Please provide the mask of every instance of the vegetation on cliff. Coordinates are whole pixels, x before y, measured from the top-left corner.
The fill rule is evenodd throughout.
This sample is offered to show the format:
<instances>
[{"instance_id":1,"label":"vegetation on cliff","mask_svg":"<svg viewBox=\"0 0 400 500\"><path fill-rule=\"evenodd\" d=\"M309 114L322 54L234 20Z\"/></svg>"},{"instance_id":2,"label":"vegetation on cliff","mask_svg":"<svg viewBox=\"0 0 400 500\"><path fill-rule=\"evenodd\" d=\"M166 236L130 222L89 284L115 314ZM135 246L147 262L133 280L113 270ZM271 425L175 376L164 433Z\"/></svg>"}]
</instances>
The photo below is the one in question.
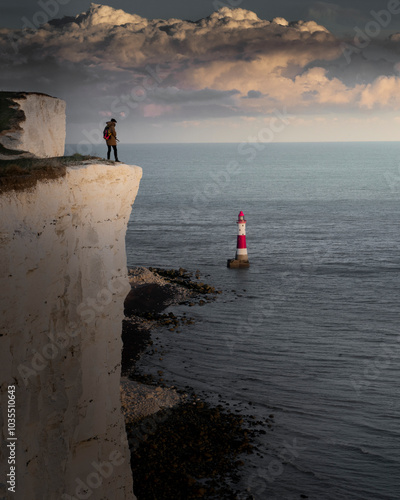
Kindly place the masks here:
<instances>
[{"instance_id":1,"label":"vegetation on cliff","mask_svg":"<svg viewBox=\"0 0 400 500\"><path fill-rule=\"evenodd\" d=\"M108 161L97 157L87 156L83 156L79 154L75 154L71 156L67 156L51 158L28 158L4 160L0 160L0 193L12 190L23 190L35 186L39 180L49 180L64 176L66 172L67 167L81 164L84 162L109 163Z\"/></svg>"}]
</instances>

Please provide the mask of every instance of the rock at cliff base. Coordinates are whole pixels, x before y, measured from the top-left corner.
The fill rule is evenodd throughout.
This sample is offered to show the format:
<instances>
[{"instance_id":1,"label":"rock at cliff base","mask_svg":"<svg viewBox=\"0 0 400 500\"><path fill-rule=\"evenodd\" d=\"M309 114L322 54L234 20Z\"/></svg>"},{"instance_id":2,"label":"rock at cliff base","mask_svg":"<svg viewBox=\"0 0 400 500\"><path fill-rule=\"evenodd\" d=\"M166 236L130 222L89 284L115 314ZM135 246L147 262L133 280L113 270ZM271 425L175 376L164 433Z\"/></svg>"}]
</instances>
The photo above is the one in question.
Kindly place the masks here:
<instances>
[{"instance_id":1,"label":"rock at cliff base","mask_svg":"<svg viewBox=\"0 0 400 500\"><path fill-rule=\"evenodd\" d=\"M132 289L126 298L124 304L124 311L126 316L129 316L141 314L149 312L155 313L159 313L174 301L174 288L170 285L165 285L163 286L156 283L151 283L138 286Z\"/></svg>"},{"instance_id":2,"label":"rock at cliff base","mask_svg":"<svg viewBox=\"0 0 400 500\"><path fill-rule=\"evenodd\" d=\"M65 111L66 105L64 101L45 94L28 92L0 92L0 159L37 158L55 157L64 155L66 128L66 116Z\"/></svg>"}]
</instances>

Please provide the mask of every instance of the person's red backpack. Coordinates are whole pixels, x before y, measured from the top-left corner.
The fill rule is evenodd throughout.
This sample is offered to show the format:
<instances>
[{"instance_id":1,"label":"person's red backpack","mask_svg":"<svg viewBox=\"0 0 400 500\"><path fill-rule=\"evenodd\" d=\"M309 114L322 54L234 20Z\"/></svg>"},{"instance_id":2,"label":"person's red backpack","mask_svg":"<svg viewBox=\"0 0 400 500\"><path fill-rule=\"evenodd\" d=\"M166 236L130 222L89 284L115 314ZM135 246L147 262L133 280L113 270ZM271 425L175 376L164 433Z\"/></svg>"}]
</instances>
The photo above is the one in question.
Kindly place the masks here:
<instances>
[{"instance_id":1,"label":"person's red backpack","mask_svg":"<svg viewBox=\"0 0 400 500\"><path fill-rule=\"evenodd\" d=\"M110 139L111 135L111 133L108 127L109 126L106 126L103 131L103 138L106 140Z\"/></svg>"}]
</instances>

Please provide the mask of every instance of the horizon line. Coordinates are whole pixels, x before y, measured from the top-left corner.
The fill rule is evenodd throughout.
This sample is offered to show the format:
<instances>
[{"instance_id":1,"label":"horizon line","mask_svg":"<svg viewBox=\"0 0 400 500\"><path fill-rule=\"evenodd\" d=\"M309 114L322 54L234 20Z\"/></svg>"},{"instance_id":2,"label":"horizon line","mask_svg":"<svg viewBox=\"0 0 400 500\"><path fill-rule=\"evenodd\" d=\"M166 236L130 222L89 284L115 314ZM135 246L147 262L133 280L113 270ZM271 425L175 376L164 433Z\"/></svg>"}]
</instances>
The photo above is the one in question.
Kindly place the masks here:
<instances>
[{"instance_id":1,"label":"horizon line","mask_svg":"<svg viewBox=\"0 0 400 500\"><path fill-rule=\"evenodd\" d=\"M233 142L207 142L203 141L195 142L172 142L168 141L164 142L128 142L120 143L119 146L128 145L168 145L166 144L174 145L213 144L246 144L250 145L257 144L262 144L266 146L272 144L330 144L363 143L395 143L400 142L400 138L399 140L389 140L383 141L375 140L341 141L287 141L265 142L255 141L251 142L247 141ZM81 143L70 143L65 143L65 146L75 146ZM102 146L104 143L92 143L93 146ZM84 144L90 144L89 142Z\"/></svg>"}]
</instances>

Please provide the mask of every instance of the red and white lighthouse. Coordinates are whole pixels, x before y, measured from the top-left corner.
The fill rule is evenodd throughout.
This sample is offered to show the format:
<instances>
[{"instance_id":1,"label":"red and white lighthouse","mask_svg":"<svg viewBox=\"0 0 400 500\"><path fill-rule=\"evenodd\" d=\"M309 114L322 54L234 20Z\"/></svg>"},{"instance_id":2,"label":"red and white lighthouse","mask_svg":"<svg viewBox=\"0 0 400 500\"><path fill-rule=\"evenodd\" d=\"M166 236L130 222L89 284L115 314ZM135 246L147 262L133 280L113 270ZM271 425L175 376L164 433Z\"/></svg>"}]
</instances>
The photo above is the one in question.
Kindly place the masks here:
<instances>
[{"instance_id":1,"label":"red and white lighthouse","mask_svg":"<svg viewBox=\"0 0 400 500\"><path fill-rule=\"evenodd\" d=\"M248 261L247 247L246 242L246 221L243 212L241 211L238 216L237 224L238 224L237 248L236 253L236 259L240 261Z\"/></svg>"},{"instance_id":2,"label":"red and white lighthouse","mask_svg":"<svg viewBox=\"0 0 400 500\"><path fill-rule=\"evenodd\" d=\"M246 240L246 222L245 217L242 211L238 214L237 226L238 224L237 247L235 259L228 259L228 267L248 267L249 265Z\"/></svg>"}]
</instances>

